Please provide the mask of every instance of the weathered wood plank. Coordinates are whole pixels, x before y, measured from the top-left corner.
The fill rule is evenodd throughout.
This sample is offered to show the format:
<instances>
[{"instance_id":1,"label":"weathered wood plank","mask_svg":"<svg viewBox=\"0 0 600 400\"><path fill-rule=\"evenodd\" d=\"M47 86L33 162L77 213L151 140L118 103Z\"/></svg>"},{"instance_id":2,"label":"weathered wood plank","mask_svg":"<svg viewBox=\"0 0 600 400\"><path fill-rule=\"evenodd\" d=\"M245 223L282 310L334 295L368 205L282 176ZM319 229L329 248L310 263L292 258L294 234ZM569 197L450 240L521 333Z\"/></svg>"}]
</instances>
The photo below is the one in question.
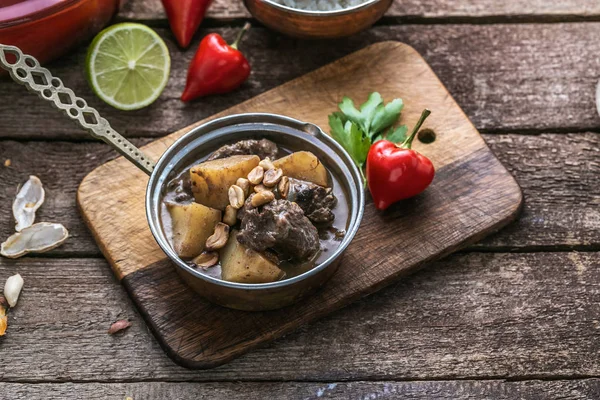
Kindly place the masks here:
<instances>
[{"instance_id":1,"label":"weathered wood plank","mask_svg":"<svg viewBox=\"0 0 600 400\"><path fill-rule=\"evenodd\" d=\"M597 316L600 311L600 253L575 253L472 253L452 256L331 316L215 370L191 371L176 366L165 355L133 308L125 292L114 279L107 264L100 259L24 259L16 261L0 260L0 280L17 271L25 278L25 287L18 305L10 315L8 334L0 339L2 354L0 380L25 382L54 381L167 380L220 381L260 380L291 380L329 382L344 380L406 380L496 377L501 378L558 378L566 376L600 376L598 333L600 329ZM134 322L130 329L115 337L105 333L112 321L129 317Z\"/></svg>"},{"instance_id":2,"label":"weathered wood plank","mask_svg":"<svg viewBox=\"0 0 600 400\"><path fill-rule=\"evenodd\" d=\"M53 254L75 253L80 256L86 254L98 256L101 254L79 215L76 203L76 195L79 184L86 174L99 165L117 156L115 152L105 144L92 142L73 143L61 142L26 142L0 141L0 237L2 241L14 232L14 222L11 206L19 186L27 180L30 175L36 175L41 179L46 191L45 204L36 212L36 222L46 221L62 223L69 231L70 237L64 245L53 251ZM148 141L136 139L134 143L141 145ZM10 160L10 167L4 167L5 160Z\"/></svg>"},{"instance_id":3,"label":"weathered wood plank","mask_svg":"<svg viewBox=\"0 0 600 400\"><path fill-rule=\"evenodd\" d=\"M502 16L510 17L535 16L541 17L548 16L575 16L588 17L600 14L600 6L595 0L565 0L557 1L535 0L527 2L512 0L500 2L493 0L463 0L459 1L447 0L412 0L408 1L396 0L386 15L391 16L403 16L427 18L480 18Z\"/></svg>"},{"instance_id":4,"label":"weathered wood plank","mask_svg":"<svg viewBox=\"0 0 600 400\"><path fill-rule=\"evenodd\" d=\"M597 73L600 69L600 44L594 39L600 35L600 23L577 24L473 25L421 25L381 26L347 39L331 41L303 41L286 38L259 28L252 30L245 40L244 49L253 67L253 75L236 93L205 98L185 105L178 98L184 86L187 66L194 52L177 50L167 29L158 30L167 40L172 56L171 78L161 98L144 110L129 112L115 110L101 102L89 89L84 76L85 48L50 65L51 70L104 115L116 129L127 136L162 136L236 104L375 42L387 40L400 40L412 45L424 56L477 127L484 131L577 131L600 128L594 97ZM5 79L0 82L0 90L4 101L0 103L0 138L89 138L67 118L60 118L53 108L25 92L24 88ZM233 38L236 29L222 28L214 30L229 39ZM194 47L201 36L209 32L204 29L196 39ZM469 51L465 51L465 40L469 41ZM332 112L336 100L332 98Z\"/></svg>"},{"instance_id":5,"label":"weathered wood plank","mask_svg":"<svg viewBox=\"0 0 600 400\"><path fill-rule=\"evenodd\" d=\"M396 0L385 15L389 17L434 18L480 18L501 16L508 17L532 17L567 16L589 17L600 15L600 5L595 0L566 0L558 2L551 2L544 0L535 0L524 3L520 1L514 0L500 2L493 0L466 0L461 1L443 0ZM166 19L160 0L130 0L124 7L118 16L124 19L143 20ZM215 0L208 12L207 17L218 19L246 18L251 16L241 1L221 0Z\"/></svg>"},{"instance_id":6,"label":"weathered wood plank","mask_svg":"<svg viewBox=\"0 0 600 400\"><path fill-rule=\"evenodd\" d=\"M582 248L600 245L600 215L598 209L600 194L600 167L598 163L600 147L600 134L572 134L518 135L514 134L484 135L485 139L499 158L508 168L522 187L525 197L525 208L519 220L499 233L476 245L477 249L521 248L562 246L568 248ZM10 207L18 185L24 182L31 173L41 178L47 189L46 202L38 212L38 221L62 222L69 230L72 237L53 254L99 254L97 247L83 223L76 208L76 191L79 183L88 172L116 154L102 143L28 142L0 141L0 148L0 226L0 239L9 236L14 230ZM8 169L2 166L5 159L11 159L12 165ZM148 141L136 140L137 145Z\"/></svg>"},{"instance_id":7,"label":"weathered wood plank","mask_svg":"<svg viewBox=\"0 0 600 400\"><path fill-rule=\"evenodd\" d=\"M391 399L400 398L404 400L479 400L484 398L502 400L519 398L525 400L543 400L554 397L559 393L562 400L596 400L600 395L600 381L596 379L508 382L497 380L473 381L363 382L306 383L302 382L202 383L178 383L156 382L132 383L86 383L40 384L0 383L0 391L11 400L29 400L33 398L43 398L47 400L61 400L74 397L92 400L133 398L131 399L156 400L172 399L183 400L209 399L211 400L262 399L315 400L322 398L343 400L354 399Z\"/></svg>"},{"instance_id":8,"label":"weathered wood plank","mask_svg":"<svg viewBox=\"0 0 600 400\"><path fill-rule=\"evenodd\" d=\"M118 19L139 21L158 20L166 20L166 16L160 0L130 0L124 4L118 16ZM207 13L207 18L211 18L224 20L228 20L238 18L248 18L252 16L246 9L242 1L220 0L214 0Z\"/></svg>"},{"instance_id":9,"label":"weathered wood plank","mask_svg":"<svg viewBox=\"0 0 600 400\"><path fill-rule=\"evenodd\" d=\"M521 217L514 223L495 235L485 239L474 247L479 249L504 247L509 248L525 248L532 246L554 245L575 248L590 246L599 247L600 241L600 135L594 133L579 134L523 136L517 135L483 135L496 155L517 179L523 190L525 197L525 204Z\"/></svg>"}]
</instances>

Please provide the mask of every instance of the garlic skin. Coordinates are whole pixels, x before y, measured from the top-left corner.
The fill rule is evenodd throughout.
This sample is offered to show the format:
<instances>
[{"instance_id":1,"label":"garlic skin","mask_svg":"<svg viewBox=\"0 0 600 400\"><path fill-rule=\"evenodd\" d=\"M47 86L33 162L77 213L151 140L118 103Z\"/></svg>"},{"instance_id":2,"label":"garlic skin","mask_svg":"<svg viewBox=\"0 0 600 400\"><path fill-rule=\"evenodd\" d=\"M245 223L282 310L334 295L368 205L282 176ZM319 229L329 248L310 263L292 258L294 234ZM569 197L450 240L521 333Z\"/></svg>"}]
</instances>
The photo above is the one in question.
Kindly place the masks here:
<instances>
[{"instance_id":1,"label":"garlic skin","mask_svg":"<svg viewBox=\"0 0 600 400\"><path fill-rule=\"evenodd\" d=\"M5 284L4 289L4 296L8 303L11 308L16 306L18 298L24 284L24 280L19 273L8 278Z\"/></svg>"}]
</instances>

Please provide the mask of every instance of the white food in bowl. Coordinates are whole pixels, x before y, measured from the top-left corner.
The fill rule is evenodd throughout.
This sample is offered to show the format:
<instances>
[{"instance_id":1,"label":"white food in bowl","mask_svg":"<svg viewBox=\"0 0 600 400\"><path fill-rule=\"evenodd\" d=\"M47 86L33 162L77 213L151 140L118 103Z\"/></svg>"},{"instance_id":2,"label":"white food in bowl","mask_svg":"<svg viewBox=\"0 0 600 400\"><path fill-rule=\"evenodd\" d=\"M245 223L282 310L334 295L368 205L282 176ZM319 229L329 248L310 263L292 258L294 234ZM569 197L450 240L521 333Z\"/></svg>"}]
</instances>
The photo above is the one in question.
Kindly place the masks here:
<instances>
[{"instance_id":1,"label":"white food in bowl","mask_svg":"<svg viewBox=\"0 0 600 400\"><path fill-rule=\"evenodd\" d=\"M366 2L366 0L270 0L276 3L292 8L304 10L317 11L327 11L340 10L356 6Z\"/></svg>"}]
</instances>

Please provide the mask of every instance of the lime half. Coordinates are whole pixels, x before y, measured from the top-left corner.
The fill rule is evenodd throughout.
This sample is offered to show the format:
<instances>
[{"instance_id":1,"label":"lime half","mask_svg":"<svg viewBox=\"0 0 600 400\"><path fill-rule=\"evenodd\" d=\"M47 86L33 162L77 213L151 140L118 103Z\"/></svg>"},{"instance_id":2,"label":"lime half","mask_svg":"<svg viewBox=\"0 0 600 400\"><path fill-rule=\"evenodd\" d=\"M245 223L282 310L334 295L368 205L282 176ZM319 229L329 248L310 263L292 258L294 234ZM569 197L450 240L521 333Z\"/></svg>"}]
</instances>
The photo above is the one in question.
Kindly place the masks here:
<instances>
[{"instance_id":1,"label":"lime half","mask_svg":"<svg viewBox=\"0 0 600 400\"><path fill-rule=\"evenodd\" d=\"M156 100L163 90L168 80L170 69L170 58L168 50L163 40L151 29L144 25L135 23L121 23L106 28L95 37L88 50L86 64L88 79L93 91L104 101L117 109L126 110L135 110L147 106Z\"/></svg>"}]
</instances>

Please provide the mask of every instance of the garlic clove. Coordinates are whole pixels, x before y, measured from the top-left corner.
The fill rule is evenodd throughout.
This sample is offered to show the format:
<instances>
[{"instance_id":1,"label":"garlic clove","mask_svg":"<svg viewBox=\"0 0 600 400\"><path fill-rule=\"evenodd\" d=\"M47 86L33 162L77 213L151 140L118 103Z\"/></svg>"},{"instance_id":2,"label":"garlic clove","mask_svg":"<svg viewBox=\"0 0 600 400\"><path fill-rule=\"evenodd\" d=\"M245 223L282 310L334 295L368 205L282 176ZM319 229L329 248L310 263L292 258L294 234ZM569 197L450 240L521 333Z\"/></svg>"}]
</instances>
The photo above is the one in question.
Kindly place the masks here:
<instances>
[{"instance_id":1,"label":"garlic clove","mask_svg":"<svg viewBox=\"0 0 600 400\"><path fill-rule=\"evenodd\" d=\"M23 279L20 274L17 274L12 276L7 279L4 288L4 295L10 307L15 307L24 283Z\"/></svg>"},{"instance_id":2,"label":"garlic clove","mask_svg":"<svg viewBox=\"0 0 600 400\"><path fill-rule=\"evenodd\" d=\"M26 183L21 188L18 192L12 206L13 215L16 222L15 230L18 232L30 226L34 223L37 209L42 205L45 199L45 192L42 183L38 177L32 175Z\"/></svg>"}]
</instances>

